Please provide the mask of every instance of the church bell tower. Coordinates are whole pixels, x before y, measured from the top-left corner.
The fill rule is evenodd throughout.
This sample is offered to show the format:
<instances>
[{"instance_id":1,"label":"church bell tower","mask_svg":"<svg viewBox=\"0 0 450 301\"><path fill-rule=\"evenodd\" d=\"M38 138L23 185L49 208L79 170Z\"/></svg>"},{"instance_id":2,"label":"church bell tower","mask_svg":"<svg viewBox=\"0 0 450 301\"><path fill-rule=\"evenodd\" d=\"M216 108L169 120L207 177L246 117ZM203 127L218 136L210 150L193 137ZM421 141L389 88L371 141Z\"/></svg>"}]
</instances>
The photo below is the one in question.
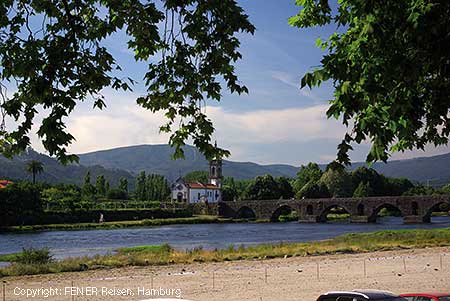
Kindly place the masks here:
<instances>
[{"instance_id":1,"label":"church bell tower","mask_svg":"<svg viewBox=\"0 0 450 301\"><path fill-rule=\"evenodd\" d=\"M222 159L218 157L217 157L209 161L209 183L215 185L220 188L221 188L222 184ZM217 148L217 143L215 145Z\"/></svg>"}]
</instances>

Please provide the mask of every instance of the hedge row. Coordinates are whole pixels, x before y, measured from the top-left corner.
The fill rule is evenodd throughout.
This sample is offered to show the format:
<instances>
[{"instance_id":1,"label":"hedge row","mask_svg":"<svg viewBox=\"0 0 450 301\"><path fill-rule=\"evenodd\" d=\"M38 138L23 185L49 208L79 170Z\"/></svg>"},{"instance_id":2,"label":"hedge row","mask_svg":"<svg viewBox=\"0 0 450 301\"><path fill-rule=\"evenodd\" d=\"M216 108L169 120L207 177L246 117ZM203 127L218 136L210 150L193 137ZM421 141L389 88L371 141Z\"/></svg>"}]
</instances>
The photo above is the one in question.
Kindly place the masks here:
<instances>
[{"instance_id":1,"label":"hedge row","mask_svg":"<svg viewBox=\"0 0 450 301\"><path fill-rule=\"evenodd\" d=\"M102 213L105 221L123 221L130 220L153 219L176 218L192 217L192 209L168 209L154 208L152 209L129 209L107 210L101 210L79 211L72 212L54 211L45 211L34 216L5 217L0 219L0 226L34 225L38 225L72 223L77 223L98 222Z\"/></svg>"}]
</instances>

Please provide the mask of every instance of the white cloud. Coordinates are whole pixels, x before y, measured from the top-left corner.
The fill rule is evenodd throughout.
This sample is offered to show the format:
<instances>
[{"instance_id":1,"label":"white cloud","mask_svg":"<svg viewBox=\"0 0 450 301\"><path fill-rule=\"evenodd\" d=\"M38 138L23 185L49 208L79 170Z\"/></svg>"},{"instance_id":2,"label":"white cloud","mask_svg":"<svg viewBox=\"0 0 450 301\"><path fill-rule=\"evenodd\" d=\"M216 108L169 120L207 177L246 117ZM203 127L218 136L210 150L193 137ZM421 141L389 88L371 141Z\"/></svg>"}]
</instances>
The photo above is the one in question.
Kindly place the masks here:
<instances>
[{"instance_id":1,"label":"white cloud","mask_svg":"<svg viewBox=\"0 0 450 301\"><path fill-rule=\"evenodd\" d=\"M306 108L298 108L263 110L258 110L246 112L234 111L228 111L220 107L206 107L206 113L213 121L216 131L213 138L218 141L220 145L232 152L231 160L250 161L262 163L290 163L297 164L312 161L318 161L327 162L334 159L335 148L347 130L339 121L325 118L328 105L322 104ZM108 107L102 111L92 109L92 103L88 102L81 104L67 120L68 131L77 138L68 150L73 153L80 153L129 145L146 144L164 144L168 142L169 135L159 133L159 128L166 120L162 112L153 113L138 106L135 102L138 93L119 93L111 91L105 91ZM429 147L426 152L416 151L412 152L395 154L391 159L409 158L419 156L426 156L448 152L450 147L443 147L437 148ZM367 152L368 145L364 144L363 151L352 152L352 160L363 160ZM33 147L40 151L44 151L39 140L34 133L31 137ZM42 117L44 110L40 110L41 115L37 118L38 124ZM33 125L33 132L37 132L37 126ZM14 124L10 122L8 128L12 129Z\"/></svg>"},{"instance_id":2,"label":"white cloud","mask_svg":"<svg viewBox=\"0 0 450 301\"><path fill-rule=\"evenodd\" d=\"M276 110L262 110L243 113L234 113L225 111L221 108L215 107L207 107L207 113L215 124L217 132L216 135L218 139L227 141L229 143L235 141L241 143L275 143L283 141L301 142L319 139L335 139L343 136L345 129L337 120L327 120L326 115L327 105L319 105L314 107L304 108L296 108Z\"/></svg>"}]
</instances>

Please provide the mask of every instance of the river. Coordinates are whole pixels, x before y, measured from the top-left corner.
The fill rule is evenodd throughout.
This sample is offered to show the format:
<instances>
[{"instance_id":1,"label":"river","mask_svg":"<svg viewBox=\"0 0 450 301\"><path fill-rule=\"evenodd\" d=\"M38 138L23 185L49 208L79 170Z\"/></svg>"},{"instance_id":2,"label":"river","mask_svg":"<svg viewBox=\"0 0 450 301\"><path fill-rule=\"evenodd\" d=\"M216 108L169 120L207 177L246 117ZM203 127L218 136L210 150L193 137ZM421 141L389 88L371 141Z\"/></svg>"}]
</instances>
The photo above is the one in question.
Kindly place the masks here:
<instances>
[{"instance_id":1,"label":"river","mask_svg":"<svg viewBox=\"0 0 450 301\"><path fill-rule=\"evenodd\" d=\"M19 252L24 248L37 248L48 247L56 259L79 256L105 254L118 248L143 245L156 245L167 243L178 249L190 249L201 246L206 249L224 248L230 245L248 245L266 243L289 242L300 242L329 239L342 234L368 232L391 229L425 229L450 227L450 217L434 217L431 224L416 224L404 225L401 218L388 217L379 219L378 223L374 224L331 223L321 224L302 224L294 222L286 223L251 223L217 224L171 225L158 227L103 230L64 231L47 231L27 233L6 233L0 234L0 254Z\"/></svg>"}]
</instances>

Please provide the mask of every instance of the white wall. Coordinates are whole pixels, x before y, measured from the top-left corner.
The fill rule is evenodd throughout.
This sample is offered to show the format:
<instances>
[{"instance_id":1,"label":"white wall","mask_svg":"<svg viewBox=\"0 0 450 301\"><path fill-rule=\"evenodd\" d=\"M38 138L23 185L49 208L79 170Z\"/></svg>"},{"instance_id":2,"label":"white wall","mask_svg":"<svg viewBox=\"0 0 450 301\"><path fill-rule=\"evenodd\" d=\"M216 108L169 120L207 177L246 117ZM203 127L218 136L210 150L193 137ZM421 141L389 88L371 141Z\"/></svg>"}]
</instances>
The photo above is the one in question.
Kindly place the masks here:
<instances>
[{"instance_id":1,"label":"white wall","mask_svg":"<svg viewBox=\"0 0 450 301\"><path fill-rule=\"evenodd\" d=\"M213 203L218 202L221 196L220 190L206 189L190 189L189 198L189 202L192 203L197 203L203 201L200 199L199 201L199 194L200 196L201 197L205 197L208 201L209 203ZM218 193L218 197L216 199L216 192Z\"/></svg>"},{"instance_id":2,"label":"white wall","mask_svg":"<svg viewBox=\"0 0 450 301\"><path fill-rule=\"evenodd\" d=\"M179 191L180 192L183 193L183 199L187 199L188 197L188 190L186 186L182 185L182 189L176 189L176 188L172 190L172 200L177 200Z\"/></svg>"}]
</instances>

